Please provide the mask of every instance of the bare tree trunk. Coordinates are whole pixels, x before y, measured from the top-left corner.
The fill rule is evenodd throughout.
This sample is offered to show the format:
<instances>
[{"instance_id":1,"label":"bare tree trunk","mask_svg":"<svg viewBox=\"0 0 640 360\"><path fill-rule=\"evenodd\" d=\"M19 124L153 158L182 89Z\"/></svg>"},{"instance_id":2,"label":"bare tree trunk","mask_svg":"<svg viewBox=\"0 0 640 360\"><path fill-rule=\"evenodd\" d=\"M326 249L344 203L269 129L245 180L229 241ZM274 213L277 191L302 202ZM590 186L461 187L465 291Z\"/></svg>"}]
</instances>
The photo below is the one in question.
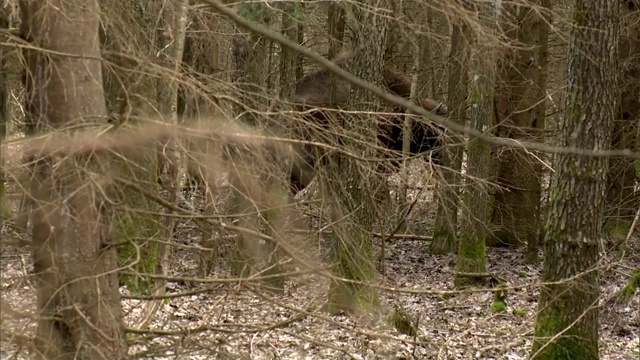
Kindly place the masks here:
<instances>
[{"instance_id":1,"label":"bare tree trunk","mask_svg":"<svg viewBox=\"0 0 640 360\"><path fill-rule=\"evenodd\" d=\"M437 51L432 34L434 23L434 18L436 13L433 8L433 1L426 1L416 0L420 9L424 19L419 23L424 25L421 28L424 33L418 34L416 41L418 42L419 50L421 52L420 56L422 65L419 69L417 82L418 86L417 98L421 99L426 97L434 99L438 97L435 92L435 85L436 81L435 72L435 67L433 54ZM449 101L446 102L451 105Z\"/></svg>"},{"instance_id":2,"label":"bare tree trunk","mask_svg":"<svg viewBox=\"0 0 640 360\"><path fill-rule=\"evenodd\" d=\"M391 65L397 68L396 64L394 63L395 57L401 37L401 24L398 20L399 15L391 16L388 20L388 30L386 35L383 62L384 65ZM403 3L398 1L392 1L388 3L389 9L391 14L403 14Z\"/></svg>"},{"instance_id":3,"label":"bare tree trunk","mask_svg":"<svg viewBox=\"0 0 640 360\"><path fill-rule=\"evenodd\" d=\"M255 34L245 34L239 33L234 35L233 42L234 71L233 78L239 94L238 100L241 104L236 105L236 113L244 124L258 128L263 127L255 111L266 107L259 96L265 91L266 60L268 57L269 43ZM256 173L260 171L260 154L238 147L230 147L230 183L232 187L231 210L234 216L238 216L238 225L258 232L261 223L259 217L255 212L263 209L263 188L257 181ZM238 277L247 277L259 271L261 259L265 253L266 248L259 239L248 234L238 234L235 252L232 262L232 272ZM239 13L245 17L262 24L269 24L271 15L268 9L262 4L245 3L241 5Z\"/></svg>"},{"instance_id":4,"label":"bare tree trunk","mask_svg":"<svg viewBox=\"0 0 640 360\"><path fill-rule=\"evenodd\" d=\"M43 92L35 89L43 89L45 79L43 69L39 64L43 63L42 54L36 50L26 47L21 50L21 59L24 69L23 80L23 84L25 88L25 136L33 135L41 128L40 123L44 115L41 105ZM21 18L20 27L20 34L26 42L32 43L37 30L32 22L29 6L31 2L24 0L19 1ZM24 192L21 198L15 226L20 229L26 230L31 213L32 205L32 198L29 193ZM30 181L33 179L34 171L32 164L33 160L31 156L25 155L23 161Z\"/></svg>"},{"instance_id":5,"label":"bare tree trunk","mask_svg":"<svg viewBox=\"0 0 640 360\"><path fill-rule=\"evenodd\" d=\"M128 124L140 125L135 119L152 115L157 107L155 96L156 83L155 78L140 70L137 64L119 55L135 51L140 58L155 58L156 50L154 42L148 40L148 33L154 34L155 21L154 11L146 12L138 11L138 2L125 5L103 0L101 8L104 30L101 34L102 49L105 58L102 69L107 110L117 130ZM118 258L120 266L129 266L134 271L145 274L152 274L156 269L158 237L162 225L159 217L153 214L163 211L159 205L130 186L111 187L111 195L123 208L134 209L142 209L146 211L116 211L113 219L117 242L121 244L118 248ZM111 159L110 172L113 177L130 181L135 181L136 185L160 196L160 187L157 181L157 166L155 148L145 148L132 154L115 150L118 155ZM131 291L136 294L149 294L155 282L144 276L123 275L119 279ZM158 10L160 6L156 6L153 10Z\"/></svg>"},{"instance_id":6,"label":"bare tree trunk","mask_svg":"<svg viewBox=\"0 0 640 360\"><path fill-rule=\"evenodd\" d=\"M280 98L287 101L291 101L295 91L296 77L296 73L295 69L299 66L298 62L299 58L297 53L282 46L280 46L281 50L280 61ZM289 3L285 2L281 5L282 11L282 19L281 24L282 32L290 41L297 41L298 37L297 31L298 30L295 7L298 6L298 3Z\"/></svg>"},{"instance_id":7,"label":"bare tree trunk","mask_svg":"<svg viewBox=\"0 0 640 360\"><path fill-rule=\"evenodd\" d=\"M486 272L486 252L485 243L488 232L485 226L490 215L490 199L486 183L491 181L493 176L492 145L477 139L470 139L467 150L467 167L465 189L463 196L462 213L458 249L458 254L454 284L458 287L481 285L485 278L469 274ZM489 39L484 39L475 34L475 49L472 55L472 67L473 78L470 88L470 126L478 131L489 132L494 124L494 104L493 100L496 72L496 55ZM495 25L494 5L490 4L478 5L479 23L483 25L485 31L493 36Z\"/></svg>"},{"instance_id":8,"label":"bare tree trunk","mask_svg":"<svg viewBox=\"0 0 640 360\"><path fill-rule=\"evenodd\" d=\"M561 153L556 155L555 173L546 223L544 267L534 334L531 358L537 360L599 359L598 330L599 287L598 280L599 244L603 219L608 158ZM607 149L611 140L611 131L615 115L617 88L617 55L618 27L620 2L607 0L576 0L574 10L568 61L568 86L561 132L560 145L571 148L586 149Z\"/></svg>"},{"instance_id":9,"label":"bare tree trunk","mask_svg":"<svg viewBox=\"0 0 640 360\"><path fill-rule=\"evenodd\" d=\"M91 154L84 156L44 156L37 159L35 176L31 188L35 201L32 215L34 268L37 275L37 292L39 317L36 335L36 346L41 359L126 359L127 353L121 320L120 297L118 287L116 249L105 212L105 205L100 199L101 190L95 189L101 182L107 162L98 155ZM100 11L97 1L69 1L49 0L28 3L22 7L35 45L50 51L47 58L39 57L35 63L36 75L46 75L46 81L33 90L43 109L43 121L59 130L106 117L105 101L103 93L98 32ZM73 54L77 56L62 56L57 54Z\"/></svg>"},{"instance_id":10,"label":"bare tree trunk","mask_svg":"<svg viewBox=\"0 0 640 360\"><path fill-rule=\"evenodd\" d=\"M640 12L635 4L628 3L623 13L621 35L618 45L620 53L620 101L614 126L611 148L620 149L639 150L638 135L640 119L640 24ZM606 215L607 228L613 230L621 221L629 223L633 220L635 210L640 204L640 194L634 191L639 179L634 163L638 161L631 158L611 158L608 180Z\"/></svg>"},{"instance_id":11,"label":"bare tree trunk","mask_svg":"<svg viewBox=\"0 0 640 360\"><path fill-rule=\"evenodd\" d=\"M186 27L188 23L188 0L168 0L160 11L164 13L160 21L161 27L157 29L156 41L158 48L158 55L161 65L177 74L181 73L182 62L184 55L186 32ZM162 143L158 152L159 164L159 182L164 184L169 194L169 200L173 203L178 203L185 180L188 176L186 170L180 137L176 134L171 134L166 142ZM157 79L157 98L159 112L169 124L176 125L180 123L183 113L179 111L179 106L184 106L184 99L179 99L179 87L177 79L168 80L162 76ZM162 181L161 172L166 166L167 172L167 182ZM167 227L173 221L167 218Z\"/></svg>"},{"instance_id":12,"label":"bare tree trunk","mask_svg":"<svg viewBox=\"0 0 640 360\"><path fill-rule=\"evenodd\" d=\"M415 103L416 100L428 97L433 79L433 66L431 63L431 46L428 32L431 18L430 17L430 5L422 6L421 2L411 2L405 11L411 13L408 17L414 26L419 26L419 24L426 24L418 28L425 33L418 33L416 38L412 39L413 47L413 59L411 85L409 97L410 101ZM398 193L397 199L400 209L407 209L408 204L407 200L408 180L409 174L406 160L403 162L400 189ZM410 147L412 135L413 121L412 116L406 116L405 119L403 133L403 147L402 151L404 160L410 155ZM406 212L402 210L396 212L397 216L401 222L398 228L398 232L405 232L407 227L406 220Z\"/></svg>"},{"instance_id":13,"label":"bare tree trunk","mask_svg":"<svg viewBox=\"0 0 640 360\"><path fill-rule=\"evenodd\" d=\"M188 0L172 0L164 9L164 28L163 36L159 38L163 65L174 74L179 74L183 57L187 22L188 22ZM180 191L183 167L180 139L180 133L172 132L162 149L163 157L167 162L168 169L166 187L169 195L167 200L173 204L177 204ZM165 78L158 78L158 108L169 124L178 126L178 83L176 78L170 78L167 85ZM168 272L170 251L169 245L173 241L175 218L170 215L164 217L162 230L160 236L163 241L157 245L155 275L166 276ZM146 327L161 305L160 299L148 303L142 318L137 325L139 328ZM159 278L155 282L153 296L163 296L166 292L166 280ZM173 211L168 209L166 211L170 213Z\"/></svg>"},{"instance_id":14,"label":"bare tree trunk","mask_svg":"<svg viewBox=\"0 0 640 360\"><path fill-rule=\"evenodd\" d=\"M461 171L464 139L455 133L447 132L446 141L450 146L442 151L443 174L437 185L436 196L438 203L438 207L436 215L436 220L431 247L432 252L438 254L446 254L456 250L457 238L458 215L460 200L459 185L461 181L460 172ZM449 58L448 105L451 110L450 119L460 124L466 124L466 100L468 96L468 77L467 70L469 63L469 43L471 36L470 28L462 18L457 23L453 25L451 47Z\"/></svg>"},{"instance_id":15,"label":"bare tree trunk","mask_svg":"<svg viewBox=\"0 0 640 360\"><path fill-rule=\"evenodd\" d=\"M6 136L7 129L7 125L9 118L7 103L7 93L8 87L7 78L7 64L5 52L3 46L0 44L0 231L2 230L5 219L9 217L10 210L6 203L6 180L4 168L5 162L4 154L2 152L2 144ZM0 28L5 29L9 29L9 20L8 15L4 6L0 6Z\"/></svg>"},{"instance_id":16,"label":"bare tree trunk","mask_svg":"<svg viewBox=\"0 0 640 360\"><path fill-rule=\"evenodd\" d=\"M406 159L410 156L410 151L412 136L413 120L411 116L411 112L408 112L404 119L403 131L402 156L403 160L402 165L400 188L396 200L398 205L395 212L397 221L401 222L398 226L398 232L406 232L407 225L403 210L408 207L407 198L409 174L408 164ZM424 64L422 56L424 53L421 51L420 44L417 40L414 43L414 48L412 72L411 84L409 97L411 102L415 103L418 95L418 85L420 71ZM383 262L385 245L383 241L380 258L380 262ZM385 272L381 270L383 274Z\"/></svg>"},{"instance_id":17,"label":"bare tree trunk","mask_svg":"<svg viewBox=\"0 0 640 360\"><path fill-rule=\"evenodd\" d=\"M532 97L538 101L534 105L533 114L533 128L532 133L537 136L533 137L541 142L544 138L544 133L546 126L546 98L547 96L546 87L548 72L548 45L551 3L550 0L540 0L540 4L543 10L550 11L545 14L543 13L544 20L538 24L539 28L539 40L535 60L539 69L533 78L535 92ZM541 208L542 180L543 172L542 165L538 159L531 159L535 161L538 167L537 177L536 181L532 183L531 191L534 197L530 207L535 205L537 209L534 219L537 224L533 226L536 232L533 236L527 239L527 248L525 256L525 261L530 264L537 264L538 260L539 240L543 234L541 214Z\"/></svg>"},{"instance_id":18,"label":"bare tree trunk","mask_svg":"<svg viewBox=\"0 0 640 360\"><path fill-rule=\"evenodd\" d=\"M336 222L332 253L333 264L332 271L336 277L363 282L358 283L335 280L331 282L329 293L329 311L333 313L341 311L352 312L367 311L379 305L379 298L377 292L371 283L376 279L371 228L373 221L372 207L365 202L373 200L372 192L376 185L370 183L374 169L368 164L360 164L342 155L337 155L327 162L327 176L323 176L321 180L325 198L330 200L332 211L332 219ZM354 54L350 70L357 76L378 86L383 84L383 61L388 25L385 10L390 9L387 1L363 1L352 4L352 10L355 15L353 38ZM349 108L366 112L366 114L344 117L344 126L346 134L353 134L343 140L345 148L357 154L372 154L373 148L363 148L360 140L366 144L376 140L376 117L370 113L377 111L380 105L380 100L363 90L353 88L349 101ZM366 9L362 5L373 6Z\"/></svg>"},{"instance_id":19,"label":"bare tree trunk","mask_svg":"<svg viewBox=\"0 0 640 360\"><path fill-rule=\"evenodd\" d=\"M327 56L331 59L335 58L344 46L344 34L346 22L345 19L344 8L342 4L336 2L332 2L329 5L328 16L329 51ZM336 79L334 74L331 74L330 99L330 104L336 104Z\"/></svg>"},{"instance_id":20,"label":"bare tree trunk","mask_svg":"<svg viewBox=\"0 0 640 360\"><path fill-rule=\"evenodd\" d=\"M259 187L263 189L262 194L253 198L259 206L266 224L267 232L276 242L267 242L260 252L265 261L267 267L264 271L265 275L275 276L264 282L268 290L279 292L284 291L284 269L282 265L283 253L280 246L285 239L284 231L289 207L294 205L291 200L285 180L289 180L284 175L290 165L285 162L276 162L272 164L266 156L260 156L256 163L256 171L269 174L265 184ZM296 52L280 46L281 50L279 59L280 67L279 86L280 99L286 101L286 109L290 108L289 104L293 100L297 78L296 69L302 65L298 63L301 59ZM282 10L281 27L282 33L292 41L299 41L298 32L301 28L296 24L300 21L296 16L302 3L284 3L280 5ZM274 137L286 137L284 124L270 122L260 127ZM259 155L266 155L262 151L258 151Z\"/></svg>"},{"instance_id":21,"label":"bare tree trunk","mask_svg":"<svg viewBox=\"0 0 640 360\"><path fill-rule=\"evenodd\" d=\"M201 86L194 86L190 84L180 84L178 94L178 114L181 122L188 120L190 124L201 122L205 123L218 114L219 102L217 96L220 92L218 85L220 79L220 48L222 37L217 35L220 29L219 14L198 7L190 9L190 14L189 30L185 38L185 47L182 61L184 69L199 82ZM186 145L185 164L187 178L184 190L191 195L190 203L194 204L194 194L198 189L205 197L205 211L213 215L211 192L213 184L208 180L213 180L212 174L208 174L205 169L207 160L216 155L210 140L196 138L185 138ZM209 236L203 234L202 244L206 247L210 247ZM206 256L204 252L201 260L205 260Z\"/></svg>"},{"instance_id":22,"label":"bare tree trunk","mask_svg":"<svg viewBox=\"0 0 640 360\"><path fill-rule=\"evenodd\" d=\"M195 12L192 26L199 31L187 38L185 44L184 63L203 76L203 82L213 83L212 79L221 80L220 67L220 52L223 38L216 35L219 31L221 24L216 13L212 13L207 9L203 10L191 9ZM207 216L213 216L217 211L215 201L217 189L215 182L216 174L220 172L220 147L208 139L197 139L189 138L187 166L191 186L198 182L205 201L203 213ZM215 233L213 224L205 222L199 225L202 232L201 247L206 250L200 251L198 270L199 276L206 277L213 271L215 263L221 261L223 244ZM203 93L193 91L191 98L185 95L185 115L200 121L207 122L218 114L219 102L216 96L219 89L213 88L210 91Z\"/></svg>"},{"instance_id":23,"label":"bare tree trunk","mask_svg":"<svg viewBox=\"0 0 640 360\"><path fill-rule=\"evenodd\" d=\"M541 11L548 11L549 1L533 0L525 6L508 3L503 4L503 20L506 36L513 44L513 49L509 48L499 62L498 81L496 92L496 109L499 117L498 132L499 136L532 141L541 138L539 121L544 120L545 98L545 69L541 66L546 63L546 47L548 35L547 21ZM533 243L537 243L541 192L541 172L540 155L526 150L504 147L498 151L498 184L502 188L496 192L491 220L493 227L492 235L487 240L487 246L512 246Z\"/></svg>"}]
</instances>

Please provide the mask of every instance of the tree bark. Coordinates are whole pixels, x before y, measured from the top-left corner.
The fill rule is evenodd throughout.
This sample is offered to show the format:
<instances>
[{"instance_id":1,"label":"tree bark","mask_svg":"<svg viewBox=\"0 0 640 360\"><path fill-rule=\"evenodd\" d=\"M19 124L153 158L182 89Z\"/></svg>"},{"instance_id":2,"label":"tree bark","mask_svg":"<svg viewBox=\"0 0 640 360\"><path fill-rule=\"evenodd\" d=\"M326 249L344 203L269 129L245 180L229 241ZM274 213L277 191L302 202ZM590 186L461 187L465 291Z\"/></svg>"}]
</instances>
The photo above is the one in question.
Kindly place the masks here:
<instances>
[{"instance_id":1,"label":"tree bark","mask_svg":"<svg viewBox=\"0 0 640 360\"><path fill-rule=\"evenodd\" d=\"M539 24L540 28L538 48L536 62L539 69L532 79L534 84L535 92L532 96L538 101L534 104L533 115L533 134L538 135L533 138L541 141L546 127L546 85L548 74L548 48L550 16L550 12L547 12L542 23ZM541 179L543 175L542 165L538 159L531 159L535 161L538 167L538 172L536 182L532 182L532 186L530 193L534 193L530 209L535 205L537 210L536 216L532 219L537 223L532 227L536 230L535 234L527 239L527 249L525 255L525 261L530 264L538 264L538 259L539 241L543 235L541 212L542 201L541 197L542 189ZM543 10L551 11L551 2L548 0L541 0L540 4Z\"/></svg>"},{"instance_id":2,"label":"tree bark","mask_svg":"<svg viewBox=\"0 0 640 360\"><path fill-rule=\"evenodd\" d=\"M345 19L344 8L342 4L335 2L330 2L328 10L328 23L329 45L328 58L332 59L336 57L344 46L344 35L346 23ZM331 73L330 92L330 104L336 104L336 79L335 74Z\"/></svg>"},{"instance_id":3,"label":"tree bark","mask_svg":"<svg viewBox=\"0 0 640 360\"><path fill-rule=\"evenodd\" d=\"M490 198L486 183L493 181L494 164L492 160L492 145L477 139L470 139L467 149L467 174L462 205L462 214L458 246L458 254L454 284L459 287L482 285L484 278L468 274L486 272L486 250L485 243L488 233L486 226L490 215ZM476 33L474 51L472 55L472 69L473 79L470 85L469 99L470 103L470 126L478 131L489 132L494 124L494 104L493 99L496 74L496 54L487 40L480 38ZM494 10L493 5L478 5L479 22L489 34L494 34Z\"/></svg>"},{"instance_id":4,"label":"tree bark","mask_svg":"<svg viewBox=\"0 0 640 360\"><path fill-rule=\"evenodd\" d=\"M43 70L43 55L34 49L26 47L21 50L21 61L23 62L24 72L22 79L25 90L24 109L25 107L25 135L28 136L34 135L41 127L41 121L44 115L41 105L43 92L38 90L43 88L45 80ZM20 23L20 33L22 37L26 42L31 43L34 41L34 37L39 30L31 13L30 6L34 5L30 1L22 0L19 3L21 20ZM31 196L26 192L21 197L17 218L15 222L15 226L20 229L26 230L29 220L33 201ZM30 182L33 178L33 160L31 156L26 156L23 160Z\"/></svg>"},{"instance_id":5,"label":"tree bark","mask_svg":"<svg viewBox=\"0 0 640 360\"><path fill-rule=\"evenodd\" d=\"M8 87L7 78L7 66L6 55L4 47L0 44L0 230L2 229L5 218L8 217L10 210L5 201L6 191L6 181L4 168L5 160L2 148L2 144L6 136L7 125L9 118L7 103L7 93ZM9 21L8 14L4 6L0 8L0 28L7 29L9 28Z\"/></svg>"},{"instance_id":6,"label":"tree bark","mask_svg":"<svg viewBox=\"0 0 640 360\"><path fill-rule=\"evenodd\" d=\"M580 156L572 154L557 154L555 166L556 171L551 190L549 209L546 223L544 267L541 280L545 284L541 288L534 333L534 342L531 352L531 358L536 360L553 359L598 359L598 308L599 290L597 269L605 200L605 187L609 159L602 157ZM568 60L568 87L565 102L565 111L561 129L560 145L572 148L596 150L609 148L616 105L619 1L601 0L576 0L575 4Z\"/></svg>"},{"instance_id":7,"label":"tree bark","mask_svg":"<svg viewBox=\"0 0 640 360\"><path fill-rule=\"evenodd\" d=\"M296 70L299 65L298 62L299 58L297 53L280 45L281 50L280 57L280 99L291 101L295 92L296 76ZM300 5L297 3L289 3L283 2L281 6L282 10L281 31L283 35L292 41L297 41L298 37L297 33L298 29L296 15L296 6Z\"/></svg>"},{"instance_id":8,"label":"tree bark","mask_svg":"<svg viewBox=\"0 0 640 360\"><path fill-rule=\"evenodd\" d=\"M534 0L528 2L526 6L504 3L503 25L506 37L513 43L515 49L509 48L499 62L498 73L498 83L496 87L496 108L498 116L498 136L533 141L541 139L541 132L544 128L546 65L548 30L548 19L544 19L542 11L547 11L549 7L549 0ZM503 147L498 152L498 174L497 181L500 188L496 193L491 219L493 233L487 240L487 246L512 246L537 243L541 192L541 173L540 154L520 149ZM538 246L533 246L530 250L536 251Z\"/></svg>"},{"instance_id":9,"label":"tree bark","mask_svg":"<svg viewBox=\"0 0 640 360\"><path fill-rule=\"evenodd\" d=\"M105 97L107 109L116 127L132 124L139 125L135 119L151 116L157 107L155 96L156 82L154 77L139 69L139 64L118 55L135 50L136 54L142 58L154 58L157 50L147 36L154 31L155 17L139 9L140 3L131 3L127 6L109 1L104 1L101 7L104 30L101 34L101 44L105 60L102 67ZM119 186L111 188L111 195L123 208L136 209L143 209L147 211L116 211L113 219L116 236L115 240L121 244L118 248L119 266L129 266L136 272L152 274L156 268L157 238L161 228L160 219L153 213L161 213L162 209L158 204L131 188ZM137 181L137 185L160 195L160 189L157 179L157 166L155 149L144 148L135 153L115 151L118 155L111 157L110 171L113 177ZM148 294L155 282L143 276L120 275L120 282L135 294Z\"/></svg>"},{"instance_id":10,"label":"tree bark","mask_svg":"<svg viewBox=\"0 0 640 360\"><path fill-rule=\"evenodd\" d=\"M264 215L268 227L267 231L273 234L275 239L279 237L278 231L282 228L282 218L269 209L280 197L275 194L278 190L277 172L266 159L263 149L246 149L234 146L230 159L230 180L233 190L231 205L234 215L238 217L241 226L258 232L262 223L260 215ZM233 40L233 53L235 65L234 80L241 93L240 100L243 106L237 106L237 114L245 124L266 131L271 130L254 111L266 108L261 96L265 91L267 62L270 43L256 34L237 34ZM276 243L265 244L255 237L248 234L239 234L236 243L236 253L232 263L232 271L236 276L247 277L261 271L261 266L266 264L268 275L282 274L283 270L279 263L281 254ZM240 13L256 22L266 25L270 24L272 12L262 4L246 4L241 5ZM272 277L273 281L268 280L264 283L270 290L280 291L284 290L284 277ZM267 185L258 174L267 174Z\"/></svg>"},{"instance_id":11,"label":"tree bark","mask_svg":"<svg viewBox=\"0 0 640 360\"><path fill-rule=\"evenodd\" d=\"M182 66L191 77L198 82L200 86L195 86L183 83L179 86L178 99L178 112L181 123L186 118L190 123L199 122L206 122L217 115L220 104L217 97L220 92L221 75L220 68L220 49L223 37L218 34L221 28L218 14L207 9L193 7L189 9L190 13L189 30L186 35ZM207 174L206 165L210 161L214 151L210 141L202 139L186 138L186 153L185 164L187 176L186 189L192 197L190 202L194 204L193 195L197 189L206 196L205 212L211 213L211 197L212 183L206 179L212 179L211 174ZM206 247L210 247L209 235L203 234L202 244ZM202 261L208 261L202 257Z\"/></svg>"},{"instance_id":12,"label":"tree bark","mask_svg":"<svg viewBox=\"0 0 640 360\"><path fill-rule=\"evenodd\" d=\"M188 0L173 0L167 3L161 14L164 31L162 35L158 37L161 58L161 63L167 71L177 74L181 73L181 68L189 13L188 8ZM177 131L169 134L168 139L162 149L164 159L167 161L167 178L166 187L168 194L168 201L176 205L182 188L181 181L184 168L180 135ZM157 82L157 101L159 112L168 124L175 126L179 124L178 105L178 80L174 77L158 77ZM175 224L175 220L170 209L164 209L168 216L163 217L163 226L160 233L161 242L157 246L155 274L162 277L167 275L169 267L169 260L171 249L169 245L173 240ZM136 325L140 328L146 327L162 304L161 300L154 300L146 304L141 321ZM152 295L160 297L166 294L166 279L156 278Z\"/></svg>"},{"instance_id":13,"label":"tree bark","mask_svg":"<svg viewBox=\"0 0 640 360\"><path fill-rule=\"evenodd\" d=\"M183 87L183 96L185 105L184 116L196 121L206 123L213 117L217 116L220 103L216 96L220 91L219 86L213 85L219 83L222 79L220 60L221 49L223 37L218 35L222 26L217 13L213 13L206 9L199 9L191 8L193 21L190 27L196 31L187 33L183 63L202 84L208 86L206 91ZM190 190L200 189L205 201L203 213L207 216L213 216L216 212L215 196L219 189L215 183L215 176L219 172L220 148L215 142L207 139L187 137L188 148L187 161ZM220 262L222 254L220 241L214 230L213 224L205 222L199 226L202 232L200 255L198 261L198 275L204 277L208 276L214 268L216 263Z\"/></svg>"},{"instance_id":14,"label":"tree bark","mask_svg":"<svg viewBox=\"0 0 640 360\"><path fill-rule=\"evenodd\" d=\"M36 161L36 172L31 187L34 199L32 244L35 270L37 277L37 302L40 316L35 341L40 357L44 359L126 359L127 353L121 320L120 298L116 268L116 250L100 196L101 190L96 188L105 169L99 155L57 156L44 154ZM44 111L42 121L59 130L71 128L79 124L107 118L103 92L98 31L100 10L97 1L71 1L49 0L28 3L24 6L34 44L49 51L47 57L40 56L34 66L48 80L33 90ZM57 132L62 137L65 132Z\"/></svg>"},{"instance_id":15,"label":"tree bark","mask_svg":"<svg viewBox=\"0 0 640 360\"><path fill-rule=\"evenodd\" d=\"M620 54L620 89L619 106L616 117L611 145L613 149L626 149L637 151L640 147L638 143L638 136L640 117L640 12L636 6L625 6L625 11L623 12L621 34L618 46ZM639 178L638 172L634 166L637 161L631 158L611 158L608 179L607 200L606 213L608 228L615 228L615 224L624 221L630 223L633 219L635 211L640 204L640 195L634 191Z\"/></svg>"},{"instance_id":16,"label":"tree bark","mask_svg":"<svg viewBox=\"0 0 640 360\"><path fill-rule=\"evenodd\" d=\"M369 181L376 176L369 164L360 164L342 155L335 155L326 163L326 175L321 177L322 186L325 199L329 199L335 228L335 235L332 246L333 274L338 277L356 281L360 283L332 280L329 291L329 312L334 313L341 311L352 312L368 311L380 305L378 294L372 284L376 277L372 235L373 213L371 203L376 185ZM353 74L378 86L383 86L383 62L388 24L385 18L389 5L387 1L360 0L354 3L351 8L355 16L352 44L354 54L350 68ZM380 107L380 100L368 92L360 89L352 88L348 108L366 113L340 118L344 123L344 134L350 135L340 139L348 151L370 157L375 149L365 145L376 139L376 118L374 112ZM370 5L366 10L362 5Z\"/></svg>"},{"instance_id":17,"label":"tree bark","mask_svg":"<svg viewBox=\"0 0 640 360\"><path fill-rule=\"evenodd\" d=\"M436 197L438 205L435 226L433 233L433 240L431 244L431 251L436 254L443 254L450 253L456 248L457 240L458 213L460 202L460 196L459 185L461 181L460 176L462 161L464 138L448 130L445 140L451 146L446 148L442 151L443 174L437 185ZM466 124L466 100L469 94L468 85L469 47L468 43L472 35L469 26L462 19L457 23L453 25L451 47L449 56L448 105L451 110L450 119L460 124Z\"/></svg>"},{"instance_id":18,"label":"tree bark","mask_svg":"<svg viewBox=\"0 0 640 360\"><path fill-rule=\"evenodd\" d=\"M433 96L429 92L433 80L432 47L429 31L431 22L431 13L430 4L421 4L420 2L412 1L402 9L413 26L417 27L417 36L411 42L413 46L413 62L411 72L411 84L409 96L410 101L415 103L418 100L426 97ZM414 121L413 117L407 112L408 116L405 116L403 134L403 146L402 150L403 158L400 189L397 193L396 200L398 202L395 210L396 216L393 227L397 227L398 232L406 232L407 228L407 224L405 210L410 205L407 201L408 184L409 176L407 159L410 155L410 146ZM395 226L399 220L401 224Z\"/></svg>"}]
</instances>

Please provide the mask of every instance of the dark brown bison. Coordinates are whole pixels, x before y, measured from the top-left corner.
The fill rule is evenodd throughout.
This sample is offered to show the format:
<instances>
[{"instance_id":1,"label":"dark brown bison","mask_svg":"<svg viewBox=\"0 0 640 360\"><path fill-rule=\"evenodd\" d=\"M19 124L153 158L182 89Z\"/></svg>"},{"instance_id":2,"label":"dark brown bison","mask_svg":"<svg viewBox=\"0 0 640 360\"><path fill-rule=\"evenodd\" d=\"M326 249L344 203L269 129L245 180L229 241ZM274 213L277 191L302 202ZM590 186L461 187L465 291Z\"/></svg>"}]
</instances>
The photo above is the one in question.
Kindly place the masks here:
<instances>
[{"instance_id":1,"label":"dark brown bison","mask_svg":"<svg viewBox=\"0 0 640 360\"><path fill-rule=\"evenodd\" d=\"M332 77L328 70L322 69L306 75L296 84L294 99L296 110L304 111L305 122L296 122L295 131L296 135L305 140L313 140L318 141L318 131L310 130L314 128L327 129L331 120L336 118L336 111L332 111L346 108L351 88L350 84L337 76ZM393 113L398 115L387 116L378 122L378 140L382 146L396 155L402 152L403 144L404 109L394 104L385 104L388 113ZM294 194L306 188L314 177L318 158L312 146L306 145L295 145L294 150L296 158L291 167L290 176L290 186ZM442 129L434 125L423 122L414 121L412 127L412 140L410 146L410 154L419 154L433 150L441 145L439 134ZM384 71L384 84L388 91L409 100L411 88L411 81L405 74L386 67ZM448 109L444 104L428 98L419 99L419 104L424 108L442 116L448 116ZM345 52L334 59L334 63L343 68L348 68L351 58L351 53ZM440 162L436 151L431 158L436 162ZM331 81L335 84L333 97L331 93Z\"/></svg>"}]
</instances>

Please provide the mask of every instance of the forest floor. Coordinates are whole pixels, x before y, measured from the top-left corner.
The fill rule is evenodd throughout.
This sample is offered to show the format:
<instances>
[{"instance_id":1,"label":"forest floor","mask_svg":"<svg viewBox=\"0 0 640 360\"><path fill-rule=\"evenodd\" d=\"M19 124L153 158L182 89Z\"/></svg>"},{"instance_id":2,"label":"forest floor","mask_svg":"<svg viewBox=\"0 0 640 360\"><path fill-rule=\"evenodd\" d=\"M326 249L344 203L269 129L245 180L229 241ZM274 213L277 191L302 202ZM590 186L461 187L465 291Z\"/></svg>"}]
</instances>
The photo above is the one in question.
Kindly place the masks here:
<instances>
[{"instance_id":1,"label":"forest floor","mask_svg":"<svg viewBox=\"0 0 640 360\"><path fill-rule=\"evenodd\" d=\"M315 306L326 300L329 282L326 276L310 274L292 276L286 281L284 293L268 293L231 281L226 257L222 254L211 275L203 279L197 279L198 251L188 247L196 241L195 226L191 220L178 225L175 242L182 245L172 253L169 275L182 279L168 282L168 294L186 292L190 294L164 301L148 326L150 333L147 337L129 336L131 354L142 359L514 359L526 359L530 350L539 289L540 266L525 265L520 250L490 248L487 252L488 271L506 282L509 287L506 310L492 310L493 293L489 291L451 293L455 260L454 256L436 256L428 253L428 242L420 240L394 239L387 243L384 258L384 274L379 277L382 310L378 315L365 317L328 314ZM31 256L27 246L4 245L0 254L1 294L2 301L0 359L28 359L35 327L34 319L36 302ZM601 273L600 349L601 359L612 360L640 359L640 294L624 305L614 305L609 301L613 294L628 282L631 274L640 268L640 258L613 259L614 253L603 253L601 260L604 267ZM397 305L402 307L417 321L418 331L414 337L401 334L387 323L386 318ZM423 232L433 217L433 203L428 197L420 202L409 219L409 232ZM142 300L124 299L123 304L126 327L135 328L143 311ZM328 240L307 239L306 251L326 265ZM2 239L28 240L29 234L16 231L9 221L2 230ZM130 296L130 291L122 285L121 294ZM17 206L15 196L11 203Z\"/></svg>"}]
</instances>

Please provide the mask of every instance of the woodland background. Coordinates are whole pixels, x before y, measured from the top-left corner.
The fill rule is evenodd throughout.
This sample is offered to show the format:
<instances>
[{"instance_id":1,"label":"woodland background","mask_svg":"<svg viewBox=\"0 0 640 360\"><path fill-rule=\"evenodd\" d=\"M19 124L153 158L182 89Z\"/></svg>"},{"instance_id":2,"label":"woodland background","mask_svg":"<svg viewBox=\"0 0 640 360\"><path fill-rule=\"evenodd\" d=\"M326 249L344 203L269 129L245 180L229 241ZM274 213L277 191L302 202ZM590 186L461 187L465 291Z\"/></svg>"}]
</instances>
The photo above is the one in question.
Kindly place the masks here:
<instances>
[{"instance_id":1,"label":"woodland background","mask_svg":"<svg viewBox=\"0 0 640 360\"><path fill-rule=\"evenodd\" d=\"M156 0L133 2L86 0L0 1L0 257L1 290L0 357L10 359L198 359L202 358L311 359L631 359L640 357L640 236L640 13L637 1L563 0L444 1L440 0L278 1ZM387 126L408 129L417 124L433 127L442 144L429 153L391 152L375 140ZM316 176L305 190L292 195L287 170L298 161L298 149L314 149L323 157L308 174ZM345 89L344 103L322 123L300 104L302 92L337 99ZM386 76L391 73L404 75L411 92L398 97ZM331 86L302 86L302 80L322 72ZM367 82L358 87L340 69ZM408 131L393 138L409 143ZM348 62L334 61L347 50Z\"/></svg>"}]
</instances>

